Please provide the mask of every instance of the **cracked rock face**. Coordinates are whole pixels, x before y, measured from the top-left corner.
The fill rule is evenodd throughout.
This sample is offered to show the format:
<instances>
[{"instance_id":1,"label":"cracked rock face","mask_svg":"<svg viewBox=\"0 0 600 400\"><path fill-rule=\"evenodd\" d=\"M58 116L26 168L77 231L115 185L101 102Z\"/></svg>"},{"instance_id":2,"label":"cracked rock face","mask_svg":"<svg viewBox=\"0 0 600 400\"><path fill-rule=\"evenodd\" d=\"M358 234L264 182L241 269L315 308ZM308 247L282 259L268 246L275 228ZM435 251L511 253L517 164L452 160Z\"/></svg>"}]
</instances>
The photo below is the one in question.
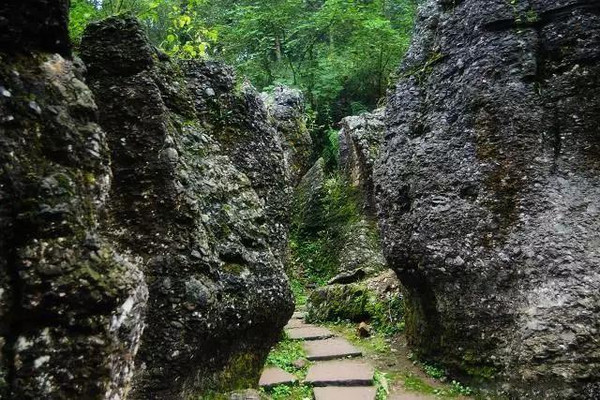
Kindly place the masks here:
<instances>
[{"instance_id":1,"label":"cracked rock face","mask_svg":"<svg viewBox=\"0 0 600 400\"><path fill-rule=\"evenodd\" d=\"M101 124L106 131L112 155L113 183L111 193L107 231L124 249L143 260L146 277L150 290L146 329L137 359L132 398L180 398L199 395L210 389L230 390L255 386L267 354L293 311L293 302L280 256L287 231L288 183L281 146L273 128L268 125L264 105L249 86L237 91L231 70L219 64L208 62L186 62L178 65L153 49L139 24L132 18L110 18L87 29L81 44L82 56L88 66L88 80L98 102Z\"/></svg>"},{"instance_id":2,"label":"cracked rock face","mask_svg":"<svg viewBox=\"0 0 600 400\"><path fill-rule=\"evenodd\" d=\"M40 51L59 51L56 47L65 39L66 1L52 4L46 7L43 26L26 32L20 25L35 12L12 2L0 6L0 16L11 16L10 22L3 20L0 30L0 347L0 398L37 399L95 398L120 399L126 395L133 370L133 362L144 326L143 316L147 300L147 289L138 261L120 252L99 227L112 178L106 135L97 123L97 106L90 90L83 81L82 63ZM13 37L9 46L5 41L6 35Z\"/></svg>"},{"instance_id":3,"label":"cracked rock face","mask_svg":"<svg viewBox=\"0 0 600 400\"><path fill-rule=\"evenodd\" d=\"M430 1L421 6L414 43L400 72L401 78L389 99L384 147L375 176L385 254L406 288L409 311L407 330L412 344L426 357L485 380L492 377L498 382L496 389L516 398L565 398L594 399L600 397L600 343L597 336L600 329L600 207L600 94L600 6L593 1L549 0L508 2L501 0Z\"/></svg>"}]
</instances>

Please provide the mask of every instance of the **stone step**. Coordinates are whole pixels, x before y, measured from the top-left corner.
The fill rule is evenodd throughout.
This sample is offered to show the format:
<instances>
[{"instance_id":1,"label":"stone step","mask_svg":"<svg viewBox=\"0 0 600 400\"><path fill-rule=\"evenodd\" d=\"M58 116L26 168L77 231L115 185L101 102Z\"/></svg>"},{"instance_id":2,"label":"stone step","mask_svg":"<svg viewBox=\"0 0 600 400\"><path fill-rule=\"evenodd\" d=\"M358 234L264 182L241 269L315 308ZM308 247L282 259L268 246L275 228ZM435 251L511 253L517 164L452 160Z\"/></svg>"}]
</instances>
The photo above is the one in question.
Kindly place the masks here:
<instances>
[{"instance_id":1,"label":"stone step","mask_svg":"<svg viewBox=\"0 0 600 400\"><path fill-rule=\"evenodd\" d=\"M279 385L291 385L297 381L296 377L280 368L276 367L269 367L264 370L260 378L259 383L261 387L267 388Z\"/></svg>"},{"instance_id":2,"label":"stone step","mask_svg":"<svg viewBox=\"0 0 600 400\"><path fill-rule=\"evenodd\" d=\"M303 320L301 319L290 319L285 327L286 331L288 329L299 328L307 326Z\"/></svg>"},{"instance_id":3,"label":"stone step","mask_svg":"<svg viewBox=\"0 0 600 400\"><path fill-rule=\"evenodd\" d=\"M292 319L304 319L305 317L305 312L294 312L292 316Z\"/></svg>"},{"instance_id":4,"label":"stone step","mask_svg":"<svg viewBox=\"0 0 600 400\"><path fill-rule=\"evenodd\" d=\"M307 354L307 359L311 361L321 361L339 359L343 358L360 356L362 355L361 351L356 348L344 339L338 338L331 338L322 340L308 341L303 344L303 346Z\"/></svg>"},{"instance_id":5,"label":"stone step","mask_svg":"<svg viewBox=\"0 0 600 400\"><path fill-rule=\"evenodd\" d=\"M286 330L288 337L293 340L311 340L326 339L332 337L333 333L328 329L312 325L304 325L306 326Z\"/></svg>"},{"instance_id":6,"label":"stone step","mask_svg":"<svg viewBox=\"0 0 600 400\"><path fill-rule=\"evenodd\" d=\"M314 394L315 400L375 400L376 396L376 391L375 387L316 387L314 390Z\"/></svg>"},{"instance_id":7,"label":"stone step","mask_svg":"<svg viewBox=\"0 0 600 400\"><path fill-rule=\"evenodd\" d=\"M328 361L315 364L309 368L305 381L316 387L329 386L369 386L373 384L374 368L363 361L347 360L340 361Z\"/></svg>"}]
</instances>

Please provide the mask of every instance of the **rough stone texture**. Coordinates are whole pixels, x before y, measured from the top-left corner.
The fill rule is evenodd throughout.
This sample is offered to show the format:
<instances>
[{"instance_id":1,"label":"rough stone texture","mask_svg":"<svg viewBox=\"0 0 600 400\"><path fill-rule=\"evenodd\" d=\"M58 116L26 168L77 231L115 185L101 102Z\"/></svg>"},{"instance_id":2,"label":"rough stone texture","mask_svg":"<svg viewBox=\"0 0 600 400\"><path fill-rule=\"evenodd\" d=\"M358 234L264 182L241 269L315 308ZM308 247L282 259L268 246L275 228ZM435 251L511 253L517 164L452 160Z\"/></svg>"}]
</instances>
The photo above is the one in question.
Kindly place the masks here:
<instances>
[{"instance_id":1,"label":"rough stone texture","mask_svg":"<svg viewBox=\"0 0 600 400\"><path fill-rule=\"evenodd\" d=\"M262 94L263 99L267 107L268 112L273 124L280 134L283 140L283 144L293 186L297 185L302 178L311 166L311 159L313 147L313 142L307 127L307 122L305 110L305 102L304 97L301 91L283 86L279 86L274 89L273 94Z\"/></svg>"},{"instance_id":2,"label":"rough stone texture","mask_svg":"<svg viewBox=\"0 0 600 400\"><path fill-rule=\"evenodd\" d=\"M222 148L230 157L236 168L248 176L253 188L264 203L265 217L269 222L267 226L269 230L268 243L277 257L282 260L287 259L288 237L292 191L289 171L280 135L270 122L263 102L260 96L252 86L246 82L238 85L232 68L214 62L196 63L192 62L182 65L186 78L187 85L194 98L196 111L205 124L209 124L214 136L220 143Z\"/></svg>"},{"instance_id":3,"label":"rough stone texture","mask_svg":"<svg viewBox=\"0 0 600 400\"><path fill-rule=\"evenodd\" d=\"M122 254L99 228L112 178L106 136L97 123L97 106L82 77L83 69L80 62L65 59L59 54L45 54L38 51L66 51L67 2L32 1L24 2L8 1L0 5L0 347L0 398L29 399L121 399L126 395L135 356L144 325L143 315L147 299L147 289L137 260Z\"/></svg>"},{"instance_id":4,"label":"rough stone texture","mask_svg":"<svg viewBox=\"0 0 600 400\"><path fill-rule=\"evenodd\" d=\"M368 276L373 276L387 268L375 222L372 222L365 217L360 220L346 227L341 242L341 250L339 253L339 272L345 276L352 275L356 278L361 279ZM339 282L346 283L339 275L331 279L331 283Z\"/></svg>"},{"instance_id":5,"label":"rough stone texture","mask_svg":"<svg viewBox=\"0 0 600 400\"><path fill-rule=\"evenodd\" d=\"M300 181L295 190L293 210L294 219L292 224L298 231L305 232L315 232L322 228L324 216L323 213L323 202L325 195L325 162L323 158L319 158Z\"/></svg>"},{"instance_id":6,"label":"rough stone texture","mask_svg":"<svg viewBox=\"0 0 600 400\"><path fill-rule=\"evenodd\" d=\"M400 73L402 77L389 98L384 148L375 177L386 258L405 285L410 314L406 322L410 341L423 356L478 377L496 377L498 389L515 398L590 399L600 398L600 290L600 207L600 142L598 132L600 121L600 4L592 1L558 0L516 1L493 0L429 1L420 8L415 39Z\"/></svg>"},{"instance_id":7,"label":"rough stone texture","mask_svg":"<svg viewBox=\"0 0 600 400\"><path fill-rule=\"evenodd\" d=\"M266 356L293 311L293 302L281 261L271 252L271 246L278 246L272 235L282 230L286 178L281 165L274 165L283 159L282 151L266 122L264 106L248 88L237 94L230 72L214 63L186 62L181 68L154 51L135 19L110 18L87 29L81 44L82 55L89 67L88 79L99 104L101 120L112 150L114 179L110 204L108 229L122 247L143 260L150 289L148 324L136 362L137 368L133 398L173 398L192 397L211 389L236 389L256 385ZM231 159L227 155L237 143L239 147ZM248 161L241 160L242 150Z\"/></svg>"},{"instance_id":8,"label":"rough stone texture","mask_svg":"<svg viewBox=\"0 0 600 400\"><path fill-rule=\"evenodd\" d=\"M340 153L340 167L348 179L350 184L359 189L362 196L363 207L368 215L375 216L375 204L373 180L373 167L378 157L385 130L385 123L384 119L385 109L376 109L373 113L367 113L357 116L351 116L343 119L341 123L342 127L339 133Z\"/></svg>"},{"instance_id":9,"label":"rough stone texture","mask_svg":"<svg viewBox=\"0 0 600 400\"><path fill-rule=\"evenodd\" d=\"M69 0L3 0L0 4L0 48L4 51L12 52L37 51L52 53L58 53L64 56L70 56L70 41L67 27Z\"/></svg>"},{"instance_id":10,"label":"rough stone texture","mask_svg":"<svg viewBox=\"0 0 600 400\"><path fill-rule=\"evenodd\" d=\"M392 325L400 323L403 317L401 286L393 271L389 271L378 276L360 282L345 284L334 284L316 289L312 292L307 302L308 309L307 314L307 321L333 321L346 320L358 323L364 321L369 320L381 325Z\"/></svg>"}]
</instances>

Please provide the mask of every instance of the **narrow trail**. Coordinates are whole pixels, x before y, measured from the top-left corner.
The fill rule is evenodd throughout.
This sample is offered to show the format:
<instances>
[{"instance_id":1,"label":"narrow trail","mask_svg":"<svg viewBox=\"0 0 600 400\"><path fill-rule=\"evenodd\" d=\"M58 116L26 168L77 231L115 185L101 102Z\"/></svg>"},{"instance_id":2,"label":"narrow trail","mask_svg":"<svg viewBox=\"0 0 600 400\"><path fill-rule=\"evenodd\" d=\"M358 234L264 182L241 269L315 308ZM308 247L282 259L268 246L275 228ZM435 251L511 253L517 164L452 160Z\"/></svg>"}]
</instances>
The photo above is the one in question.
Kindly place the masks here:
<instances>
[{"instance_id":1,"label":"narrow trail","mask_svg":"<svg viewBox=\"0 0 600 400\"><path fill-rule=\"evenodd\" d=\"M350 337L347 332L334 326L329 328L316 324L305 323L305 310L299 307L286 326L285 331L290 340L301 342L306 355L306 359L298 361L310 363L305 374L293 374L274 366L265 368L260 380L260 387L273 390L279 386L289 386L297 384L303 384L311 387L312 397L316 400L374 400L378 398L384 398L388 400L433 400L447 397L407 389L406 380L412 378L424 383L433 389L442 389L448 386L429 377L409 360L407 347L403 336L392 341L388 352L384 354L375 354L367 347L353 344L343 336ZM375 370L402 377L389 383L389 392L383 397L377 397L377 386L375 379ZM465 400L470 397L454 395L448 396L458 400Z\"/></svg>"},{"instance_id":2,"label":"narrow trail","mask_svg":"<svg viewBox=\"0 0 600 400\"><path fill-rule=\"evenodd\" d=\"M304 323L305 311L296 311L286 327L286 333L290 339L302 341L307 360L314 362L309 368L304 382L312 386L315 400L375 400L377 389L374 385L374 367L362 358L362 351L327 328L310 324ZM277 367L271 367L264 370L260 383L261 387L272 387L278 385L291 384L297 381L297 377Z\"/></svg>"}]
</instances>

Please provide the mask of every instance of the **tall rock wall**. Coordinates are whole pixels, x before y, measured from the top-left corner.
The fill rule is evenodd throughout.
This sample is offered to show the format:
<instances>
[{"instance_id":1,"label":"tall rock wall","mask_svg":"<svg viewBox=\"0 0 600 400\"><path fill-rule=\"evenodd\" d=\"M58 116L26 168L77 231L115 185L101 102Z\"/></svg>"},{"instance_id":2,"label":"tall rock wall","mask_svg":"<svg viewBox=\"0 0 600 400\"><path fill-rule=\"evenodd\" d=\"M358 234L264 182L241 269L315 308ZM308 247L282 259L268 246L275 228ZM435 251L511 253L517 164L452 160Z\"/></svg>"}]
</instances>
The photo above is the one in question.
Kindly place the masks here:
<instances>
[{"instance_id":1,"label":"tall rock wall","mask_svg":"<svg viewBox=\"0 0 600 400\"><path fill-rule=\"evenodd\" d=\"M39 2L47 8L29 8L18 2L3 3L0 7L0 200L0 385L0 398L12 399L123 398L127 392L133 369L133 362L144 326L143 316L147 300L147 291L138 260L122 252L100 229L112 178L106 135L97 123L97 105L82 76L85 71L81 63L48 52L60 51L68 40L66 32L67 1ZM25 21L36 26L24 28Z\"/></svg>"},{"instance_id":2,"label":"tall rock wall","mask_svg":"<svg viewBox=\"0 0 600 400\"><path fill-rule=\"evenodd\" d=\"M81 44L82 56L88 67L88 79L99 105L101 123L107 134L113 160L114 181L111 192L108 232L126 249L143 260L150 291L147 327L136 363L137 369L133 398L178 398L200 394L209 389L235 389L255 385L267 354L293 310L293 302L279 254L282 245L275 233L287 230L288 184L282 150L274 129L267 124L264 108L258 96L248 88L238 92L230 70L214 63L188 62L177 65L153 49L139 24L132 18L112 18L87 28Z\"/></svg>"},{"instance_id":3,"label":"tall rock wall","mask_svg":"<svg viewBox=\"0 0 600 400\"><path fill-rule=\"evenodd\" d=\"M498 381L497 389L514 398L593 399L600 397L600 250L600 131L600 4L592 1L559 0L515 1L493 0L428 1L421 6L414 42L400 71L401 78L389 97L384 148L375 176L385 255L405 285L409 311L407 329L411 342L423 356L479 378Z\"/></svg>"},{"instance_id":4,"label":"tall rock wall","mask_svg":"<svg viewBox=\"0 0 600 400\"><path fill-rule=\"evenodd\" d=\"M31 399L175 399L199 396L210 390L228 390L256 385L264 360L294 308L280 255L287 226L290 187L279 137L268 121L262 100L249 87L238 92L229 69L203 62L174 63L151 46L140 25L132 18L113 18L88 28L81 47L86 64L70 56L66 23L69 2L37 0L29 2L8 1L0 7L0 398ZM251 153L254 164L241 160L243 151ZM223 87L198 91L202 85L215 86L223 82ZM208 113L200 107L204 103L213 108Z\"/></svg>"}]
</instances>

